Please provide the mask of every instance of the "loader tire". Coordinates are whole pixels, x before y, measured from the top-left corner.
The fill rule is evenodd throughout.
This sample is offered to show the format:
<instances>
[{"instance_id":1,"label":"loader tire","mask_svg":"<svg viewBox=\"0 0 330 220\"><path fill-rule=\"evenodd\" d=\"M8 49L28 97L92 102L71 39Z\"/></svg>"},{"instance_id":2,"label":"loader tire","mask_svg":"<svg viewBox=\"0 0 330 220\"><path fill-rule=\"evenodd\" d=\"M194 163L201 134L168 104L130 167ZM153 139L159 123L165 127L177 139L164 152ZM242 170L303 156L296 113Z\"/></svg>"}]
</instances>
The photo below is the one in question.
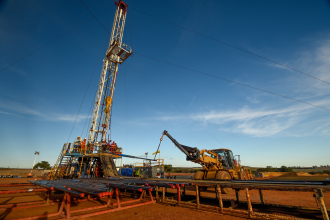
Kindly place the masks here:
<instances>
[{"instance_id":1,"label":"loader tire","mask_svg":"<svg viewBox=\"0 0 330 220\"><path fill-rule=\"evenodd\" d=\"M231 175L228 172L224 171L219 171L216 175L216 179L223 180L230 180L232 179ZM230 194L232 190L232 188L221 188L221 192L224 194Z\"/></svg>"},{"instance_id":2,"label":"loader tire","mask_svg":"<svg viewBox=\"0 0 330 220\"><path fill-rule=\"evenodd\" d=\"M204 173L203 171L197 171L194 175L193 179L195 180L199 180L203 179Z\"/></svg>"},{"instance_id":3,"label":"loader tire","mask_svg":"<svg viewBox=\"0 0 330 220\"><path fill-rule=\"evenodd\" d=\"M247 180L251 180L251 179L250 175L248 171L245 172L247 176Z\"/></svg>"},{"instance_id":4,"label":"loader tire","mask_svg":"<svg viewBox=\"0 0 330 220\"><path fill-rule=\"evenodd\" d=\"M247 174L245 173L247 172L242 171L240 174L240 179L243 180L248 180L249 179Z\"/></svg>"}]
</instances>

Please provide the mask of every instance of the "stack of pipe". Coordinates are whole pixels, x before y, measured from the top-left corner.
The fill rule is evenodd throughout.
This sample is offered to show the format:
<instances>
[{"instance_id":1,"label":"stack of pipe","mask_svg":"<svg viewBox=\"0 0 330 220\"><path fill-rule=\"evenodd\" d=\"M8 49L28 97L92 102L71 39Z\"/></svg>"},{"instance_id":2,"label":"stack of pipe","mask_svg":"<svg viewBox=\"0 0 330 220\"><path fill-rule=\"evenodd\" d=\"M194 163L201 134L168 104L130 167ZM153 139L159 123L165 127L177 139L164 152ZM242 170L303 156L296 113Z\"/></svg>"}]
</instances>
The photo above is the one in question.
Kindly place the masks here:
<instances>
[{"instance_id":1,"label":"stack of pipe","mask_svg":"<svg viewBox=\"0 0 330 220\"><path fill-rule=\"evenodd\" d=\"M39 180L34 181L28 180L30 182L36 185L37 185L47 188L51 190L55 190L54 189L66 192L77 195L81 197L83 197L86 195L83 193L79 192L66 188L65 187L52 184L49 183L45 181L37 181Z\"/></svg>"},{"instance_id":2,"label":"stack of pipe","mask_svg":"<svg viewBox=\"0 0 330 220\"><path fill-rule=\"evenodd\" d=\"M134 180L130 181L119 179L115 180L103 179L104 180L86 179L75 180L67 179L62 179L60 180L54 180L32 181L28 181L33 184L48 188L52 190L56 189L62 191L72 193L78 195L82 197L85 195L90 195L98 197L102 197L104 196L111 195L111 188L127 189L131 190L135 190L141 192L144 190L149 191L155 190L154 186L161 186L175 188L173 184L162 183L152 182L147 182L143 180Z\"/></svg>"},{"instance_id":3,"label":"stack of pipe","mask_svg":"<svg viewBox=\"0 0 330 220\"><path fill-rule=\"evenodd\" d=\"M174 182L162 181L161 182L154 180L133 179L123 179L115 178L111 178L109 179L81 179L81 181L84 181L96 183L106 183L133 184L137 185L154 186L170 188L174 188L183 187L189 185L193 185L193 183L178 182Z\"/></svg>"}]
</instances>

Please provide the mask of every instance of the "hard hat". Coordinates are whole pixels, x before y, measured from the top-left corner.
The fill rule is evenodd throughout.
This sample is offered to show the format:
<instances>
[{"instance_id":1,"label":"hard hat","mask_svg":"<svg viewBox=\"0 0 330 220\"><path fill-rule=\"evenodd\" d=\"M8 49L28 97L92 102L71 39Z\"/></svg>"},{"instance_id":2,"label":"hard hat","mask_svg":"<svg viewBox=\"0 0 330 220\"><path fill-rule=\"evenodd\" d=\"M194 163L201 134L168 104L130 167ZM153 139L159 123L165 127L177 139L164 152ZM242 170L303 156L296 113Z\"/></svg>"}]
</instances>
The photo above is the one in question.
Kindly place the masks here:
<instances>
[{"instance_id":1,"label":"hard hat","mask_svg":"<svg viewBox=\"0 0 330 220\"><path fill-rule=\"evenodd\" d=\"M85 137L84 139L86 139Z\"/></svg>"},{"instance_id":2,"label":"hard hat","mask_svg":"<svg viewBox=\"0 0 330 220\"><path fill-rule=\"evenodd\" d=\"M80 138L80 136L77 137Z\"/></svg>"}]
</instances>

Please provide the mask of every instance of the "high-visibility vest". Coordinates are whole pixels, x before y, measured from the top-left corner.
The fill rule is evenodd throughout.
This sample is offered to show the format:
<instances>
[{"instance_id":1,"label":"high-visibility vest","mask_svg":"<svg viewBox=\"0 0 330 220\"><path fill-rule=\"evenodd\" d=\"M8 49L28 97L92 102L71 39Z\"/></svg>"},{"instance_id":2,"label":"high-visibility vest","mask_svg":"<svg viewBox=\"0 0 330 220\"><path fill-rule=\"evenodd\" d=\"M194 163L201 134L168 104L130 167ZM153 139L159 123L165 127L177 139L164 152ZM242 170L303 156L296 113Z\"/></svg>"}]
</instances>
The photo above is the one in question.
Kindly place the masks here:
<instances>
[{"instance_id":1,"label":"high-visibility vest","mask_svg":"<svg viewBox=\"0 0 330 220\"><path fill-rule=\"evenodd\" d=\"M81 149L84 150L85 149L86 141L84 139L81 143Z\"/></svg>"}]
</instances>

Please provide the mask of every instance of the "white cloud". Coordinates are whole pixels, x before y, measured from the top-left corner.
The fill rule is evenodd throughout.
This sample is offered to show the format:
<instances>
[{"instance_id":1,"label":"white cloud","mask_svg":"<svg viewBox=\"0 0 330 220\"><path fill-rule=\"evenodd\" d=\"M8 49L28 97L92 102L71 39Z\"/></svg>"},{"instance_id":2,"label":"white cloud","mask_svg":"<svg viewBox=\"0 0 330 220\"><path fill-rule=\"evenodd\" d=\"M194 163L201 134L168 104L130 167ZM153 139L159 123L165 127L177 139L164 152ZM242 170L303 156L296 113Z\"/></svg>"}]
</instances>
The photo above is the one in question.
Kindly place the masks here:
<instances>
[{"instance_id":1,"label":"white cloud","mask_svg":"<svg viewBox=\"0 0 330 220\"><path fill-rule=\"evenodd\" d=\"M251 97L246 97L247 100L252 103L255 104L259 103L260 101L255 98Z\"/></svg>"},{"instance_id":2,"label":"white cloud","mask_svg":"<svg viewBox=\"0 0 330 220\"><path fill-rule=\"evenodd\" d=\"M23 105L19 103L11 102L5 102L7 103L1 102L0 104L0 108L1 108L5 109L10 110L17 113L33 115L39 116L43 115L40 112L28 107Z\"/></svg>"},{"instance_id":3,"label":"white cloud","mask_svg":"<svg viewBox=\"0 0 330 220\"><path fill-rule=\"evenodd\" d=\"M65 114L63 115L59 115L52 120L57 121L61 121L74 122L76 119L76 122L79 122L86 119L86 118L90 118L90 116L84 115L79 115L77 118L77 115L71 115Z\"/></svg>"},{"instance_id":4,"label":"white cloud","mask_svg":"<svg viewBox=\"0 0 330 220\"><path fill-rule=\"evenodd\" d=\"M274 67L282 69L290 70L291 73L285 80L287 84L283 85L283 87L290 88L295 92L296 98L313 98L325 95L330 94L330 41L329 39L317 42L317 46L313 49L307 51L303 51L299 52L297 58L284 64L309 75L313 76L314 78L292 71L289 69L277 64L270 63L267 65ZM319 79L324 81L317 80Z\"/></svg>"},{"instance_id":5,"label":"white cloud","mask_svg":"<svg viewBox=\"0 0 330 220\"><path fill-rule=\"evenodd\" d=\"M289 128L296 126L304 121L318 113L318 111L325 111L312 106L303 104L293 104L291 105L279 108L275 108L271 106L265 107L259 107L251 108L247 106L237 110L232 110L222 111L214 110L206 112L191 114L188 117L184 115L174 115L168 116L164 115L153 119L169 122L180 122L190 120L189 117L200 124L204 124L204 126L216 126L215 129L230 133L239 133L259 137L263 137L272 136L280 133ZM305 129L300 128L299 133L306 135L316 134L323 135L330 135L326 130L327 126L323 126L322 132L316 130L320 125L320 123L314 123L313 125L305 127ZM330 103L328 100L325 100L314 103L322 106ZM296 136L300 134L294 132L285 132L284 136Z\"/></svg>"},{"instance_id":6,"label":"white cloud","mask_svg":"<svg viewBox=\"0 0 330 220\"><path fill-rule=\"evenodd\" d=\"M19 103L11 102L1 102L0 104L0 108L9 110L15 113L10 113L2 111L0 111L0 113L5 114L9 114L17 116L22 117L22 115L29 115L38 116L36 117L40 120L51 121L61 121L74 122L76 119L78 123L79 122L90 117L87 115L79 115L77 118L77 115L63 114L59 114L55 112L50 112L44 113Z\"/></svg>"},{"instance_id":7,"label":"white cloud","mask_svg":"<svg viewBox=\"0 0 330 220\"><path fill-rule=\"evenodd\" d=\"M14 116L22 117L22 116L15 114L6 112L0 111L0 114L15 115Z\"/></svg>"}]
</instances>

